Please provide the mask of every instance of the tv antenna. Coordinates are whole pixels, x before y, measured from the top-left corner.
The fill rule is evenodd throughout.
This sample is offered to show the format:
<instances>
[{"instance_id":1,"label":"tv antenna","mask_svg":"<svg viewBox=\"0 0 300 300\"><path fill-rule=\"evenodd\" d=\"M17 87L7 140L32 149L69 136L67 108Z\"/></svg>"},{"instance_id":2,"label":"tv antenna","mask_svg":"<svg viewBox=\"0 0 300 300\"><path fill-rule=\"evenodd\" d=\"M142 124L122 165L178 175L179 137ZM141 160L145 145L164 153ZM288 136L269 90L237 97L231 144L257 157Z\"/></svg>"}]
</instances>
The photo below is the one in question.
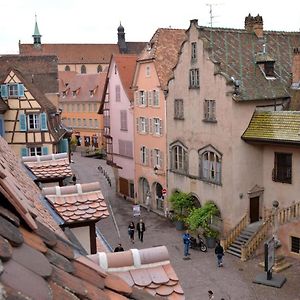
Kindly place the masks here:
<instances>
[{"instance_id":1,"label":"tv antenna","mask_svg":"<svg viewBox=\"0 0 300 300\"><path fill-rule=\"evenodd\" d=\"M218 16L213 15L213 6L216 6L221 4L219 3L207 3L206 6L209 6L210 22L209 23L210 27L213 27L213 19L217 17Z\"/></svg>"}]
</instances>

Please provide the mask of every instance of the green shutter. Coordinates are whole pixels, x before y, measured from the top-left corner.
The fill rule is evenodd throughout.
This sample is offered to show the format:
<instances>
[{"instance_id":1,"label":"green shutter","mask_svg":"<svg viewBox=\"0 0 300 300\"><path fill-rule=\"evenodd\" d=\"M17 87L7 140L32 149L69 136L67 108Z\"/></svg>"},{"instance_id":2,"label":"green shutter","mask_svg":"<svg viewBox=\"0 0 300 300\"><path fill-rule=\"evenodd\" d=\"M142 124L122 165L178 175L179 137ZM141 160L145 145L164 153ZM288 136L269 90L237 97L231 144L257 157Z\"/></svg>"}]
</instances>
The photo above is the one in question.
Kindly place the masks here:
<instances>
[{"instance_id":1,"label":"green shutter","mask_svg":"<svg viewBox=\"0 0 300 300\"><path fill-rule=\"evenodd\" d=\"M28 156L28 149L26 148L21 148L21 157Z\"/></svg>"},{"instance_id":2,"label":"green shutter","mask_svg":"<svg viewBox=\"0 0 300 300\"><path fill-rule=\"evenodd\" d=\"M3 138L4 136L4 122L2 114L0 117L0 134Z\"/></svg>"},{"instance_id":3,"label":"green shutter","mask_svg":"<svg viewBox=\"0 0 300 300\"><path fill-rule=\"evenodd\" d=\"M42 155L48 155L48 147L42 147Z\"/></svg>"},{"instance_id":4,"label":"green shutter","mask_svg":"<svg viewBox=\"0 0 300 300\"><path fill-rule=\"evenodd\" d=\"M59 152L62 153L68 153L68 139L61 139L59 143Z\"/></svg>"},{"instance_id":5,"label":"green shutter","mask_svg":"<svg viewBox=\"0 0 300 300\"><path fill-rule=\"evenodd\" d=\"M18 97L24 97L24 85L22 84L18 84L17 88L18 86Z\"/></svg>"},{"instance_id":6,"label":"green shutter","mask_svg":"<svg viewBox=\"0 0 300 300\"><path fill-rule=\"evenodd\" d=\"M21 113L19 116L20 131L27 131L26 120L26 115Z\"/></svg>"},{"instance_id":7,"label":"green shutter","mask_svg":"<svg viewBox=\"0 0 300 300\"><path fill-rule=\"evenodd\" d=\"M6 84L2 84L1 87L1 95L2 99L7 99L8 97L8 88Z\"/></svg>"},{"instance_id":8,"label":"green shutter","mask_svg":"<svg viewBox=\"0 0 300 300\"><path fill-rule=\"evenodd\" d=\"M48 130L47 125L47 117L46 113L42 113L41 112L40 117L41 131L46 131Z\"/></svg>"}]
</instances>

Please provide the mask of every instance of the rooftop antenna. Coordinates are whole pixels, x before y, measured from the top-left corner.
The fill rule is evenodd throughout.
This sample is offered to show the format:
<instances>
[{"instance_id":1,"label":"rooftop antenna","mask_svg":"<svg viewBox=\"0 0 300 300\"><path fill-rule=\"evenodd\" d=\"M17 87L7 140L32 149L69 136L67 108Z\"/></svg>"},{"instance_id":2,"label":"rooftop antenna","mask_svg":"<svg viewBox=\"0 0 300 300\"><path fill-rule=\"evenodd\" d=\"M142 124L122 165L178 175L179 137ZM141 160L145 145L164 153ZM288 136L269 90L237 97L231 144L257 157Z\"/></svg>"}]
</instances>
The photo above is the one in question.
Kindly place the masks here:
<instances>
[{"instance_id":1,"label":"rooftop antenna","mask_svg":"<svg viewBox=\"0 0 300 300\"><path fill-rule=\"evenodd\" d=\"M217 17L216 15L213 15L213 6L216 6L221 4L219 3L207 3L206 6L209 6L210 22L209 23L210 27L213 27L213 19Z\"/></svg>"}]
</instances>

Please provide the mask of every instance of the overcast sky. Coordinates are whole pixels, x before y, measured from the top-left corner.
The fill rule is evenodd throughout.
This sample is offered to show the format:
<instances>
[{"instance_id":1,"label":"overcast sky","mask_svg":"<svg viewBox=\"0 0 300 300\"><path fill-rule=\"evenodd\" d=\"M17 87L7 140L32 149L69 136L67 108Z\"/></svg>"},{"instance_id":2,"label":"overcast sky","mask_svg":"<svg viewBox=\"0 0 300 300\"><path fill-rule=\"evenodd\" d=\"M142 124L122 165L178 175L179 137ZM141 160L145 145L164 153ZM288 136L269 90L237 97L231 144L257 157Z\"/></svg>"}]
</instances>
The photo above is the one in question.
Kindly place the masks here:
<instances>
[{"instance_id":1,"label":"overcast sky","mask_svg":"<svg viewBox=\"0 0 300 300\"><path fill-rule=\"evenodd\" d=\"M234 0L213 1L199 0L153 0L149 1L137 0L24 0L0 0L1 21L0 40L0 54L18 53L18 41L25 43L33 43L32 35L34 30L35 14L37 14L38 25L42 38L42 43L117 43L117 28L121 22L125 29L126 41L149 41L157 29L170 27L174 28L187 29L191 19L198 19L199 25L210 26L210 8L208 4L212 4L213 27L238 28L244 28L244 18L250 13L254 16L260 14L263 18L265 30L293 31L300 31L300 0L273 1L255 0L250 1Z\"/></svg>"}]
</instances>

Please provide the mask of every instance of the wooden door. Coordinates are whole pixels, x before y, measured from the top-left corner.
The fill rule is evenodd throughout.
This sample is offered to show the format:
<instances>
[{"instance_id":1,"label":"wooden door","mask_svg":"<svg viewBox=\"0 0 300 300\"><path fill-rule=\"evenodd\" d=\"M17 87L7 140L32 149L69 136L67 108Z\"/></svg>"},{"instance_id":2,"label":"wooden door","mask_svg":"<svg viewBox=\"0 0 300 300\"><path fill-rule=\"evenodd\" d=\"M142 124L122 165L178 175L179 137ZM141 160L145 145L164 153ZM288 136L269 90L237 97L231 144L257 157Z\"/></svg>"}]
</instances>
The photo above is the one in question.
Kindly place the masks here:
<instances>
[{"instance_id":1,"label":"wooden door","mask_svg":"<svg viewBox=\"0 0 300 300\"><path fill-rule=\"evenodd\" d=\"M259 197L252 197L254 198L250 198L250 223L256 222L259 221Z\"/></svg>"}]
</instances>

